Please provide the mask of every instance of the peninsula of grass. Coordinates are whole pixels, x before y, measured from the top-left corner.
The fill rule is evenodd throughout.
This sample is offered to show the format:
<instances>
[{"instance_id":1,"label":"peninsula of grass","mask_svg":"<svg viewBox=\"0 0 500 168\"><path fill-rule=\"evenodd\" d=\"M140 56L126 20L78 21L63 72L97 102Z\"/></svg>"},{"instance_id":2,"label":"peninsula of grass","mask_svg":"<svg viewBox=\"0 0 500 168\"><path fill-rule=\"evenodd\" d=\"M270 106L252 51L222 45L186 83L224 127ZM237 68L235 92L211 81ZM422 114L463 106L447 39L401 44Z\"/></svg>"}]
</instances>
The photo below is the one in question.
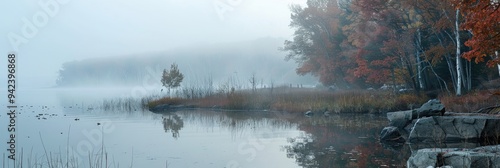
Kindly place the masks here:
<instances>
[{"instance_id":1,"label":"peninsula of grass","mask_svg":"<svg viewBox=\"0 0 500 168\"><path fill-rule=\"evenodd\" d=\"M429 99L426 95L422 94L408 93L397 93L387 90L382 91L366 90L332 91L325 89L303 88L277 87L272 89L268 88L249 90L232 91L225 93L218 93L198 98L167 97L152 100L147 103L147 107L151 109L159 105L184 106L188 107L217 109L230 110L265 110L276 111L299 112L313 111L314 112L323 112L327 110L331 113L375 113L413 109L418 107Z\"/></svg>"}]
</instances>

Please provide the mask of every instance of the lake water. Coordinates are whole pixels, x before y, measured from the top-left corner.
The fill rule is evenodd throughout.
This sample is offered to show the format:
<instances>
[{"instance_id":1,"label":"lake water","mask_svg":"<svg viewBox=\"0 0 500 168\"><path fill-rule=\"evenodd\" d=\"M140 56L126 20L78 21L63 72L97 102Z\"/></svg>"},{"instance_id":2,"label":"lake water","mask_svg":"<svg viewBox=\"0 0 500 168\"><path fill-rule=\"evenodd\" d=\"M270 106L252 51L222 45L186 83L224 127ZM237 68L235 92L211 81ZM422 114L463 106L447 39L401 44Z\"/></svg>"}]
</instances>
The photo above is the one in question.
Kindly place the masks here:
<instances>
[{"instance_id":1,"label":"lake water","mask_svg":"<svg viewBox=\"0 0 500 168\"><path fill-rule=\"evenodd\" d=\"M130 90L85 89L81 90L60 89L19 90L16 97L18 114L16 120L16 154L18 162L16 167L59 167L126 167L180 167L184 168L195 167L212 167L216 168L231 167L358 167L403 167L409 155L408 150L397 150L385 149L378 141L379 132L388 122L384 115L352 114L307 117L302 114L294 114L283 112L238 112L195 110L182 111L160 114L140 110L134 107L125 109L100 108L104 100L115 100L132 95ZM8 115L0 113L2 128L0 132L2 142L9 141L7 130ZM12 162L2 159L0 166L14 167ZM2 143L3 158L7 157L7 143ZM5 102L2 107L7 110Z\"/></svg>"}]
</instances>

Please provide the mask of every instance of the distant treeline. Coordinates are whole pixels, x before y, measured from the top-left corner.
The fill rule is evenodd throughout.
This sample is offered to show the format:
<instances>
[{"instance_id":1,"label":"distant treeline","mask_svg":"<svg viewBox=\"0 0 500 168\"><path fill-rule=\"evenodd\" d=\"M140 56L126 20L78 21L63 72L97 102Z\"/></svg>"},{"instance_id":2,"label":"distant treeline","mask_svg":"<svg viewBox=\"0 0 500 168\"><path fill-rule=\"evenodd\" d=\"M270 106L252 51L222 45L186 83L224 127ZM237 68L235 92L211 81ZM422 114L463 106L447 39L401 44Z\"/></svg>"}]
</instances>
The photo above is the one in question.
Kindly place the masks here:
<instances>
[{"instance_id":1,"label":"distant treeline","mask_svg":"<svg viewBox=\"0 0 500 168\"><path fill-rule=\"evenodd\" d=\"M161 73L164 68L169 68L172 63L177 63L181 72L185 74L187 83L200 81L210 78L216 83L231 78L239 78L244 83L248 83L248 79L254 74L259 81L267 84L272 82L277 84L286 82L295 83L302 83L306 84L316 82L310 77L303 77L296 75L294 63L284 61L285 53L281 52L277 50L282 44L283 39L265 38L259 40L227 44L207 45L186 48L182 48L164 52L122 56L95 58L73 61L64 63L59 71L59 76L57 80L57 86L86 86L119 85L124 86L141 85L146 80L160 81Z\"/></svg>"}]
</instances>

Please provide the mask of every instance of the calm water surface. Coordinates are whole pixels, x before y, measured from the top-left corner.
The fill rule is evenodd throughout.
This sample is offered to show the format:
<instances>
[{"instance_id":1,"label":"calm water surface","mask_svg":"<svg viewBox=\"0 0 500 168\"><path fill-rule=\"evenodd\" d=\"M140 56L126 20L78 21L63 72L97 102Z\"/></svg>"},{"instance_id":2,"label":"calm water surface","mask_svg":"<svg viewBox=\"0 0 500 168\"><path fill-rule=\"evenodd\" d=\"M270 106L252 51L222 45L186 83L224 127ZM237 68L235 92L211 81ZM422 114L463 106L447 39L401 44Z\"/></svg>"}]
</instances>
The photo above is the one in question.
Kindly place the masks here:
<instances>
[{"instance_id":1,"label":"calm water surface","mask_svg":"<svg viewBox=\"0 0 500 168\"><path fill-rule=\"evenodd\" d=\"M33 90L18 91L17 142L16 140L18 161L22 160L23 167L46 167L50 166L69 167L89 167L89 164L99 167L210 167L218 168L229 167L398 167L403 167L409 154L406 150L392 150L383 148L378 142L379 131L388 123L384 115L340 115L305 117L301 114L292 114L284 112L230 112L199 110L182 111L160 114L140 110L134 106L130 110L101 108L104 100L119 100L130 95L130 90L85 89L81 90L59 89L39 89ZM1 140L8 141L6 129L1 129ZM2 125L7 125L6 113L0 113ZM6 167L13 167L12 163L1 160Z\"/></svg>"}]
</instances>

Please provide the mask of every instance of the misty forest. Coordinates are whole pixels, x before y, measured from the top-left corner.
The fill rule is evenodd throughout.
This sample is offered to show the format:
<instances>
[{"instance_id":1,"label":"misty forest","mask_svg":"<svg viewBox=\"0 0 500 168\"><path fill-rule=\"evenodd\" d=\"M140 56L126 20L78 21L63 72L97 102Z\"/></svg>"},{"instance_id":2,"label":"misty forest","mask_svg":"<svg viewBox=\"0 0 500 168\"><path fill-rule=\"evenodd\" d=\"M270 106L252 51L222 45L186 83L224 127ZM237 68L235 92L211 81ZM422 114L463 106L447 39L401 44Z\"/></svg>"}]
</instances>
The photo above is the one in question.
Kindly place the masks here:
<instances>
[{"instance_id":1,"label":"misty forest","mask_svg":"<svg viewBox=\"0 0 500 168\"><path fill-rule=\"evenodd\" d=\"M185 48L170 51L124 57L96 58L63 63L57 82L59 87L118 85L130 86L153 83L159 85L162 71L174 64L179 64L180 71L185 74L186 80L174 91L175 95L169 95L162 101L167 103L171 97L185 99L186 104L200 106L200 102L188 99L209 97L217 93L232 93L236 91L244 97L253 96L245 94L250 90L255 93L257 87L261 92L272 92L275 87L307 88L300 91L326 96L322 100L325 105L300 103L288 108L300 111L331 108L339 112L353 112L352 110L364 112L382 112L390 110L403 110L411 108L409 104L421 104L426 99L439 96L447 106L458 112L476 110L481 107L496 105L496 99L500 69L498 50L499 46L498 3L484 1L477 2L447 1L412 1L334 0L309 0L305 6L290 5L291 21L289 26L295 30L292 39L263 38L252 41L215 45L201 45L197 47ZM329 102L336 94L380 96L396 100L392 105L364 100L356 107L346 108L334 106L335 101ZM272 107L274 103L281 107L283 103L273 99L257 105L250 101L242 100L246 107L231 107L245 110L251 106L255 110L283 110ZM232 101L222 101L228 95L219 95L208 99L220 98L222 102L204 105L225 107ZM311 76L305 78L293 74L294 70L300 76ZM317 100L296 100L301 102ZM374 93L366 91L381 90ZM343 104L354 104L348 101Z\"/></svg>"},{"instance_id":2,"label":"misty forest","mask_svg":"<svg viewBox=\"0 0 500 168\"><path fill-rule=\"evenodd\" d=\"M290 3L288 7L290 37L256 37L251 40L205 43L156 51L65 60L58 69L54 87L17 93L19 99L31 103L19 104L19 120L34 121L21 126L18 141L19 145L15 167L121 167L200 167L447 167L500 167L500 161L500 8L500 3L496 0L304 0L303 4ZM236 13L246 2L239 4L216 0L215 9ZM37 155L27 154L28 144L32 144ZM272 25L254 25L271 29ZM3 167L12 165L8 162L2 161Z\"/></svg>"}]
</instances>

